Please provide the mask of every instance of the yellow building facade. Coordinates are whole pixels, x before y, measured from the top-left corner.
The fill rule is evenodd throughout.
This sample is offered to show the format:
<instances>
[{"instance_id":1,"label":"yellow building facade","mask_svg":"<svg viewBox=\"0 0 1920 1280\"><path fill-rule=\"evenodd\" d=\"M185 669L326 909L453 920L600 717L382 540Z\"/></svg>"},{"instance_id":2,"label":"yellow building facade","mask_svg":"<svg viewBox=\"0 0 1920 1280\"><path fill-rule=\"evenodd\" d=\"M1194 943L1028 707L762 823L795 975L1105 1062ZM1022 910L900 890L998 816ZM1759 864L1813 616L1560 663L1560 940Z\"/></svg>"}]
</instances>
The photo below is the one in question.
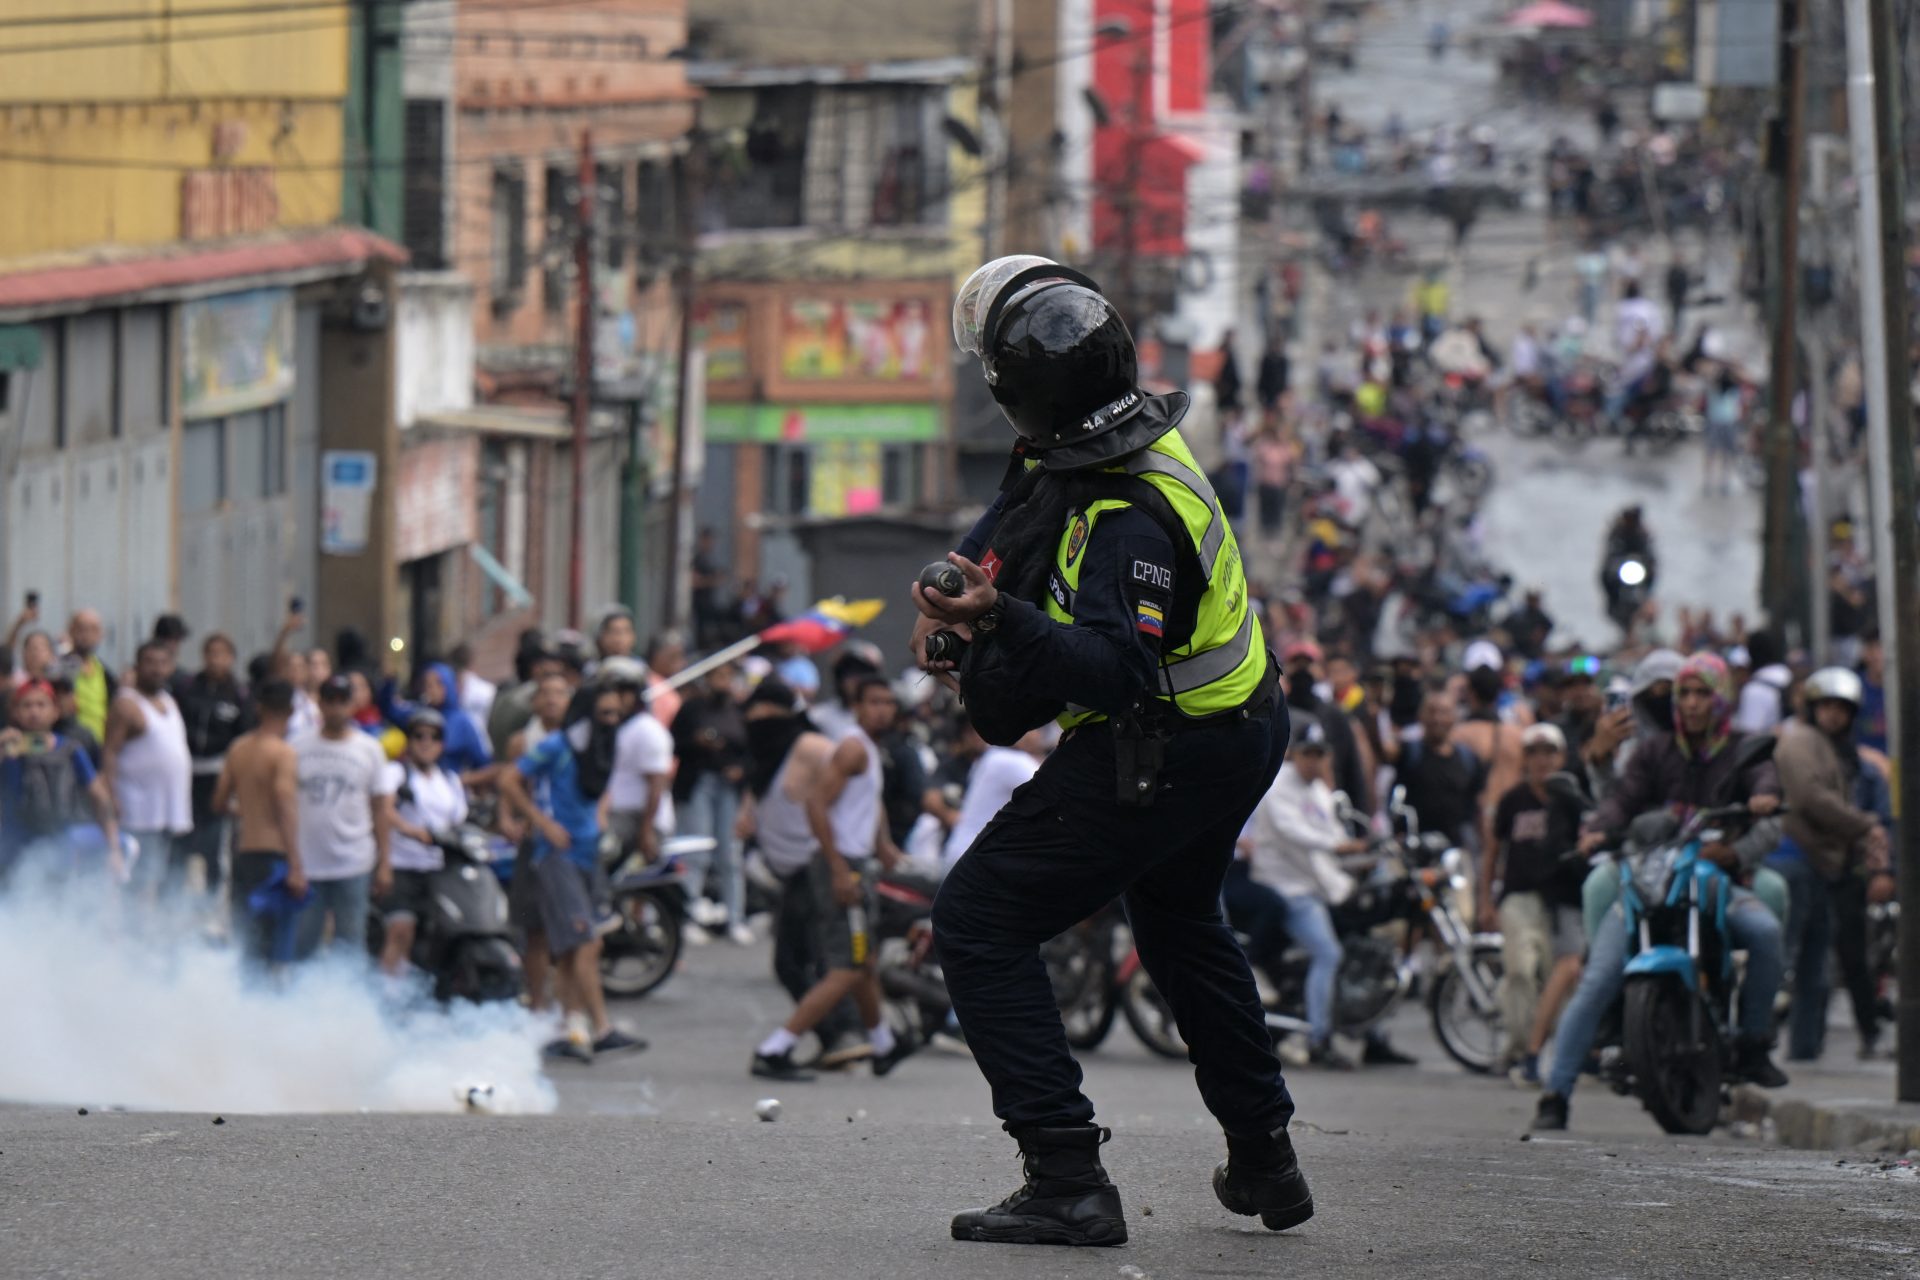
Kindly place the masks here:
<instances>
[{"instance_id":1,"label":"yellow building facade","mask_svg":"<svg viewBox=\"0 0 1920 1280\"><path fill-rule=\"evenodd\" d=\"M151 246L330 224L340 215L344 103L348 90L348 9L192 0L208 13L168 0L0 0L0 262L102 245Z\"/></svg>"},{"instance_id":2,"label":"yellow building facade","mask_svg":"<svg viewBox=\"0 0 1920 1280\"><path fill-rule=\"evenodd\" d=\"M245 657L270 645L289 596L308 601L316 637L348 626L376 636L391 631L390 490L394 472L391 296L399 246L342 222L344 150L356 80L350 3L227 0L0 0L0 597L35 595L51 630L82 606L102 615L108 663L122 667L162 613L182 613L195 633L227 632Z\"/></svg>"}]
</instances>

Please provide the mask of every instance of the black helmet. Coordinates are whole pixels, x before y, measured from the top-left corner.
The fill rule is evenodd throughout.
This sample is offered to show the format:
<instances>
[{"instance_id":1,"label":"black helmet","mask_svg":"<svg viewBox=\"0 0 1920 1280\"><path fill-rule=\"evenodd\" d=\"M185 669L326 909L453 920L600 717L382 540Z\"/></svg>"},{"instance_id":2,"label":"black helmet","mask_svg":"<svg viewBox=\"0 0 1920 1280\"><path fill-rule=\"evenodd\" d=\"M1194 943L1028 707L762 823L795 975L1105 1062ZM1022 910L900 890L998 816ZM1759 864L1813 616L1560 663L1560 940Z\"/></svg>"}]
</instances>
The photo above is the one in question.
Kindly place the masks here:
<instances>
[{"instance_id":1,"label":"black helmet","mask_svg":"<svg viewBox=\"0 0 1920 1280\"><path fill-rule=\"evenodd\" d=\"M1020 255L990 262L974 272L955 299L954 328L957 344L981 358L994 399L1026 444L1053 471L1099 464L1146 446L1175 425L1186 408L1185 396L1153 397L1139 389L1135 344L1123 319L1090 278L1043 258Z\"/></svg>"}]
</instances>

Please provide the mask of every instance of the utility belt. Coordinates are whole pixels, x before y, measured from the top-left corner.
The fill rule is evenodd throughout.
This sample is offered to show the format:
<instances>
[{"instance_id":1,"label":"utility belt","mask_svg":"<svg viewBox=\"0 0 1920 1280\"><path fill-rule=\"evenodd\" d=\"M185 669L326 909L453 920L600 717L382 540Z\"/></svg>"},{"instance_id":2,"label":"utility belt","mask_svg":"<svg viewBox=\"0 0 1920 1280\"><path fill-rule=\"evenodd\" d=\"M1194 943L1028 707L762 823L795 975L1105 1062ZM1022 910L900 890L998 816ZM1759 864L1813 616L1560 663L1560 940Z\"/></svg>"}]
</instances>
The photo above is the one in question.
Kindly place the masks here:
<instances>
[{"instance_id":1,"label":"utility belt","mask_svg":"<svg viewBox=\"0 0 1920 1280\"><path fill-rule=\"evenodd\" d=\"M1159 775L1164 765L1167 745L1176 734L1270 717L1275 709L1279 666L1269 651L1266 671L1255 691L1238 707L1203 717L1187 717L1158 705L1138 707L1104 721L1077 727L1076 732L1107 729L1113 736L1116 767L1116 803L1122 807L1142 808L1151 806L1157 797Z\"/></svg>"}]
</instances>

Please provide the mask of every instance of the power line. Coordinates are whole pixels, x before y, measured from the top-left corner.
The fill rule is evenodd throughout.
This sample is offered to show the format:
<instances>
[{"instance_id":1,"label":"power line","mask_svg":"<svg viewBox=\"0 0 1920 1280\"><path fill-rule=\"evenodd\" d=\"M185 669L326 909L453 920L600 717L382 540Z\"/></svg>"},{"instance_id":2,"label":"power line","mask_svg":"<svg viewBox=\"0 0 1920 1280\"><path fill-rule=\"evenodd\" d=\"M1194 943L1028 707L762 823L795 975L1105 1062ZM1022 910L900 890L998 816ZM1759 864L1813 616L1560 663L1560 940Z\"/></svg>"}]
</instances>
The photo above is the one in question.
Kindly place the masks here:
<instances>
[{"instance_id":1,"label":"power line","mask_svg":"<svg viewBox=\"0 0 1920 1280\"><path fill-rule=\"evenodd\" d=\"M444 2L450 13L454 7L454 0L271 0L267 2L245 2L168 10L157 13L150 9L92 12L70 12L0 17L0 29L89 25L102 25L111 23L196 21L211 17L255 15L333 9L343 10L343 17L357 9L409 8L431 2ZM517 11L578 5L592 0L525 0L513 7Z\"/></svg>"},{"instance_id":2,"label":"power line","mask_svg":"<svg viewBox=\"0 0 1920 1280\"><path fill-rule=\"evenodd\" d=\"M132 171L200 172L217 166L131 157L106 157L0 152L0 162L58 168L119 169ZM1026 64L1023 71L1062 64L1131 43L1155 39L1157 32L1151 28L1141 33L1096 38L1093 44ZM368 156L332 164L273 166L280 172L361 172L374 169L407 167L407 159L381 161ZM1251 0L1228 0L1223 5L1169 21L1169 28L1211 18L1218 9L1228 9L1255 2ZM966 87L978 88L995 74L985 69L979 75L943 82L948 90ZM452 165L498 163L498 155L452 157ZM526 8L580 3L584 0L530 0ZM850 103L846 109L849 116L860 107ZM374 3L399 2L401 0L369 0Z\"/></svg>"}]
</instances>

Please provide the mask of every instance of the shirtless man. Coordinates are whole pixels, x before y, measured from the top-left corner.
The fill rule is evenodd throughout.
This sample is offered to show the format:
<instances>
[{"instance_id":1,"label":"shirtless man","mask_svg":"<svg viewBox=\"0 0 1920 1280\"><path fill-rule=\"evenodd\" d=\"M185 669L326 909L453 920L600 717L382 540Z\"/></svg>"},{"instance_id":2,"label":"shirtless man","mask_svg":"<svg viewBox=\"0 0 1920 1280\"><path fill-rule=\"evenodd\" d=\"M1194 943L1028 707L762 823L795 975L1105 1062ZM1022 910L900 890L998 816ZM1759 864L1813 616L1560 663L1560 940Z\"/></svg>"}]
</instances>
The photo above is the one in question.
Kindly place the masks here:
<instances>
[{"instance_id":1,"label":"shirtless man","mask_svg":"<svg viewBox=\"0 0 1920 1280\"><path fill-rule=\"evenodd\" d=\"M257 921L248 908L249 894L282 867L289 892L298 897L307 893L307 880L297 844L297 754L287 740L295 689L286 679L268 680L254 691L259 727L237 739L230 748L212 800L213 812L238 815L233 845L230 905L237 931L243 938L248 959L265 963L271 956L272 932L271 922Z\"/></svg>"}]
</instances>

